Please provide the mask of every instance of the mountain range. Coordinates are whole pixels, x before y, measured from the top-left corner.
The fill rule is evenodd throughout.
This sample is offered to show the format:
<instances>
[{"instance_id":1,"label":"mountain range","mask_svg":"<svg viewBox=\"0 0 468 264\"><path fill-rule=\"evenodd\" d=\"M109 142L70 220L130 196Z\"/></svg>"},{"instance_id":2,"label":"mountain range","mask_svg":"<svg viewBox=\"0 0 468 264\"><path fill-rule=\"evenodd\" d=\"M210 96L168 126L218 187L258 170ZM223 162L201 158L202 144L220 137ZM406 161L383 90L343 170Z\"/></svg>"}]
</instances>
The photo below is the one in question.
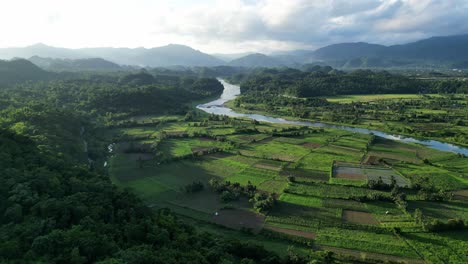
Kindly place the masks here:
<instances>
[{"instance_id":1,"label":"mountain range","mask_svg":"<svg viewBox=\"0 0 468 264\"><path fill-rule=\"evenodd\" d=\"M0 49L0 59L25 58L37 57L59 59L79 59L100 58L121 65L131 65L157 67L181 65L186 66L210 66L223 65L224 61L186 46L173 44L165 46L148 49L144 48L137 48L133 49L127 48L92 48L72 49L58 48L49 46L42 44L37 44L31 46L20 48L6 48Z\"/></svg>"},{"instance_id":2,"label":"mountain range","mask_svg":"<svg viewBox=\"0 0 468 264\"><path fill-rule=\"evenodd\" d=\"M183 45L172 44L165 46L147 49L143 48L93 48L69 49L52 47L42 44L19 48L6 48L0 49L0 59L29 58L34 63L44 69L53 70L118 70L123 65L135 65L144 67L195 66L216 66L223 65L245 67L265 67L298 66L308 63L320 63L339 68L375 68L398 67L468 67L468 34L452 36L434 37L406 44L387 46L362 42L333 44L316 50L298 50L267 55L257 53L217 54L213 55L207 54Z\"/></svg>"}]
</instances>

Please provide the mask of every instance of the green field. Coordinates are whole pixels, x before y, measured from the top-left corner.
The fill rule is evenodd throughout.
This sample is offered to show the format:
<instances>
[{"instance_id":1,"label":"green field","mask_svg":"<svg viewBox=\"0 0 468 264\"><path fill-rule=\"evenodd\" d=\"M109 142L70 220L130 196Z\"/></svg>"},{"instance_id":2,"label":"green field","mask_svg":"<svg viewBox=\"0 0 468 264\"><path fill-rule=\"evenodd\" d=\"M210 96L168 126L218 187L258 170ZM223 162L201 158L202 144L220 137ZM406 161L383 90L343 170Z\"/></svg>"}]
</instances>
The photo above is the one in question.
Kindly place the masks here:
<instances>
[{"instance_id":1,"label":"green field","mask_svg":"<svg viewBox=\"0 0 468 264\"><path fill-rule=\"evenodd\" d=\"M305 131L312 132L294 136L272 135L274 130L278 134L284 129L300 129L292 126L268 124L254 124L247 120L237 119L231 123L205 120L202 127L195 127L193 122L171 122L153 127L137 127L109 130L114 135L126 135L126 141L117 142L117 148L110 160L109 173L113 182L121 186L131 188L152 208L169 208L188 221L195 221L207 231L255 241L283 255L289 245L295 245L302 254L311 254L307 249L309 244L313 244L315 249L331 249L338 253L400 261L421 262L426 259L438 264L450 259L457 263L466 252L455 242L460 236L429 233L415 222L414 213L416 209L421 210L425 221L436 219L443 221L455 218L467 220L468 201L464 200L444 201L424 200L418 190L412 189L412 183L427 184L439 192L449 192L468 188L466 158L450 153L431 150L418 145L401 143L377 138L368 146L370 136L328 129L320 131L308 127ZM259 192L275 195L277 202L270 211L259 213L247 197L227 202L208 185L212 178L245 186L252 183ZM213 214L224 209L241 209L263 218L265 227L280 237L270 240L262 234L248 237L228 224L221 228L213 223ZM407 197L407 206L403 208L392 200L392 190L370 189L367 185L368 180L377 180L380 176L385 184L390 184L392 175ZM154 143L155 138L161 141L154 153L127 153L123 151L131 143L135 146ZM203 184L203 190L195 193L187 193L184 188L195 181ZM343 215L354 211L360 217L348 222ZM198 151L213 148L221 149L216 153L193 154ZM366 176L363 180L347 179L352 173ZM424 239L440 239L443 244L431 245ZM255 128L256 132L237 132L240 128ZM223 136L221 141L210 139L203 135ZM374 219L375 224L369 226L365 217ZM380 98L367 96L360 99L370 101ZM393 227L402 231L398 236L393 231ZM176 137L182 133L188 134L182 138ZM382 197L387 200L367 200ZM174 137L160 137L172 133ZM345 174L336 178L339 171ZM142 156L146 158L143 162L138 159ZM144 122L145 117L137 117Z\"/></svg>"}]
</instances>

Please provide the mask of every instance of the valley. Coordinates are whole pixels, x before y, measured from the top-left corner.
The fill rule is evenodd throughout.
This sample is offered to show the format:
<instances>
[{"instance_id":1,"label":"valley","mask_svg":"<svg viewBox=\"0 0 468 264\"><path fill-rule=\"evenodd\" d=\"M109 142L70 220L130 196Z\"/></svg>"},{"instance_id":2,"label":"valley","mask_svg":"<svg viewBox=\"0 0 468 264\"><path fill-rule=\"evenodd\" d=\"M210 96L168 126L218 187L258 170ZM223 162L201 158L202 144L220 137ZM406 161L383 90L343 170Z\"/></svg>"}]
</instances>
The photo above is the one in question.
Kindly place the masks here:
<instances>
[{"instance_id":1,"label":"valley","mask_svg":"<svg viewBox=\"0 0 468 264\"><path fill-rule=\"evenodd\" d=\"M417 263L462 262L467 241L460 240L467 231L448 231L441 233L429 231L433 224L467 218L466 210L467 204L463 194L468 187L466 157L462 154L436 150L418 144L395 141L377 136L324 127L315 127L251 120L251 116L232 117L208 114L199 111L189 119L182 116L140 116L136 119L130 118L131 127L114 127L106 132L113 140L115 147L110 159L109 174L116 185L132 189L152 209L169 208L184 219L212 233L232 236L264 245L268 249L283 255L290 244L302 255L316 255L315 250L332 251L337 259L375 261L381 260ZM223 108L221 114L229 113L222 105L238 93L230 90L219 100L203 105L198 108ZM262 194L273 198L274 202L266 208L259 207L254 198ZM419 97L382 96L398 100ZM194 189L188 187L196 184L203 187ZM441 245L430 242L435 240L445 242ZM246 192L248 185L255 192ZM225 89L232 86L224 82Z\"/></svg>"}]
</instances>

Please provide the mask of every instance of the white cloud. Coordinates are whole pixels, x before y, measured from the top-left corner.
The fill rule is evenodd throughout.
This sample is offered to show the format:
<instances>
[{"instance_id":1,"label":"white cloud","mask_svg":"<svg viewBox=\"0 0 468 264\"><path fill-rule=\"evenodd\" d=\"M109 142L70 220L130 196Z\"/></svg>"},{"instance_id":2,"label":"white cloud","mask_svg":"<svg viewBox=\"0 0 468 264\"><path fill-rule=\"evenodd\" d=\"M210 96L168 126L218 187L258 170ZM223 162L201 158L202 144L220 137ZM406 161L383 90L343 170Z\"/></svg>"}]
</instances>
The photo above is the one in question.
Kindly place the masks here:
<instances>
[{"instance_id":1,"label":"white cloud","mask_svg":"<svg viewBox=\"0 0 468 264\"><path fill-rule=\"evenodd\" d=\"M430 36L468 33L468 1L460 0L268 0L114 0L83 0L79 1L51 0L2 0L0 4L0 46L23 46L41 42L51 45L77 48L103 46L153 47L173 43L187 44L206 52L231 52L258 51L263 52L301 48L312 48L338 42L364 41L387 44L400 43Z\"/></svg>"}]
</instances>

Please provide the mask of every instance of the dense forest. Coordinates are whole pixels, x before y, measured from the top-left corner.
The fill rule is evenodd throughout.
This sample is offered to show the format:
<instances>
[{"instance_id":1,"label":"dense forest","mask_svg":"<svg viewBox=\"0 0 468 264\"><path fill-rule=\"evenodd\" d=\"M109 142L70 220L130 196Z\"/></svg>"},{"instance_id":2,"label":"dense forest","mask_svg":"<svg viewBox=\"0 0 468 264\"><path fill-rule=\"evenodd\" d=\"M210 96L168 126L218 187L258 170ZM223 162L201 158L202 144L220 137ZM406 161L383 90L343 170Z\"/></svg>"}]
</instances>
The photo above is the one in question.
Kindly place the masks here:
<instances>
[{"instance_id":1,"label":"dense forest","mask_svg":"<svg viewBox=\"0 0 468 264\"><path fill-rule=\"evenodd\" d=\"M344 72L335 70L328 66L310 66L300 70L287 68L283 69L262 69L254 71L249 74L238 74L230 79L235 82L241 83L241 89L242 93L255 92L264 92L278 94L283 94L298 97L308 97L357 94L395 94L402 93L406 94L413 93L464 93L468 92L468 82L456 79L431 80L412 78L397 74L393 74L383 71L358 70L350 72Z\"/></svg>"},{"instance_id":2,"label":"dense forest","mask_svg":"<svg viewBox=\"0 0 468 264\"><path fill-rule=\"evenodd\" d=\"M190 101L217 95L222 91L222 86L216 79L178 76L167 77L151 75L143 72L120 77L109 75L78 79L45 81L4 87L0 91L1 104L0 113L0 211L1 218L0 237L0 262L15 263L198 263L304 263L300 257L282 259L260 247L238 241L221 239L207 233L202 233L178 220L169 210L155 212L148 208L131 192L120 189L113 185L104 170L89 165L87 158L97 159L98 155L105 155L105 142L98 142L92 133L100 126L131 114L184 113ZM82 145L88 139L86 150Z\"/></svg>"}]
</instances>

